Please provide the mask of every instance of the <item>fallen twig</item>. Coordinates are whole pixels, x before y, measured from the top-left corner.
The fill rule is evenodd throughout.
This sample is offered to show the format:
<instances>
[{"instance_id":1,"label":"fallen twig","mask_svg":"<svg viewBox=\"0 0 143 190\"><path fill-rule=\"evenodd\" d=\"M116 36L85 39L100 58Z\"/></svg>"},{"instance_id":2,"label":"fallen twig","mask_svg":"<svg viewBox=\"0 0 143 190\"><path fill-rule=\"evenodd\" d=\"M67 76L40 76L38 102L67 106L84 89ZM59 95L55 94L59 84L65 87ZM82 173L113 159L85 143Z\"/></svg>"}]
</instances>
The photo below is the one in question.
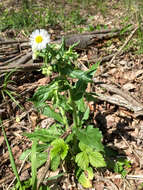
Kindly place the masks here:
<instances>
[{"instance_id":1,"label":"fallen twig","mask_svg":"<svg viewBox=\"0 0 143 190\"><path fill-rule=\"evenodd\" d=\"M6 40L4 41L0 41L0 45L8 44L21 43L28 42L28 40Z\"/></svg>"},{"instance_id":2,"label":"fallen twig","mask_svg":"<svg viewBox=\"0 0 143 190\"><path fill-rule=\"evenodd\" d=\"M139 180L143 181L143 175L126 175L125 178L131 180ZM122 179L122 175L117 175L113 176L105 177L105 179Z\"/></svg>"},{"instance_id":3,"label":"fallen twig","mask_svg":"<svg viewBox=\"0 0 143 190\"><path fill-rule=\"evenodd\" d=\"M96 83L95 84L100 86L101 87L106 89L106 90L111 92L119 96L110 96L99 94L94 96L98 99L109 102L113 104L114 104L125 107L126 108L134 112L134 116L137 117L143 115L143 107L142 103L140 103L133 97L129 94L129 92L122 89L120 89L113 85L101 83L102 82L97 82L96 79L94 79L92 80Z\"/></svg>"},{"instance_id":4,"label":"fallen twig","mask_svg":"<svg viewBox=\"0 0 143 190\"><path fill-rule=\"evenodd\" d=\"M119 55L123 49L128 43L131 39L139 27L140 26L136 26L135 28L127 38L125 42L114 55L111 60L109 64L113 63L114 59L118 56L116 55Z\"/></svg>"}]
</instances>

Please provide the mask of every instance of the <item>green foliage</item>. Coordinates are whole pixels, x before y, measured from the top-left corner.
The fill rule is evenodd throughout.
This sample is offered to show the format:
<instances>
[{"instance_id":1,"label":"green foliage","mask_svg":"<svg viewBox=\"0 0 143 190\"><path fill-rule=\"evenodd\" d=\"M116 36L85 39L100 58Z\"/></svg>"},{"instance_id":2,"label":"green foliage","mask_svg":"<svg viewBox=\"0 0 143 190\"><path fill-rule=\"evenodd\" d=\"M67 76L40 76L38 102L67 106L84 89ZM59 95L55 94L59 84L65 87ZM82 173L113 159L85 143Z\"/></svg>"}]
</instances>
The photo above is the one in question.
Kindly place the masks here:
<instances>
[{"instance_id":1,"label":"green foliage","mask_svg":"<svg viewBox=\"0 0 143 190\"><path fill-rule=\"evenodd\" d=\"M84 171L79 175L78 180L82 185L83 187L87 188L91 188L92 186L92 181L91 181L93 178L94 176L93 171L94 170L90 167L85 170L87 171Z\"/></svg>"},{"instance_id":2,"label":"green foliage","mask_svg":"<svg viewBox=\"0 0 143 190\"><path fill-rule=\"evenodd\" d=\"M58 138L60 139L57 139L53 141L52 140L51 146L52 144L52 149L50 153L51 159L52 159L57 156L59 155L62 160L64 160L68 152L68 145L63 141L65 140Z\"/></svg>"},{"instance_id":3,"label":"green foliage","mask_svg":"<svg viewBox=\"0 0 143 190\"><path fill-rule=\"evenodd\" d=\"M32 186L32 190L35 190L37 185L37 161L36 150L37 142L38 141L34 140L32 146L31 157L31 161L32 169L31 167L32 175L32 181L31 179Z\"/></svg>"},{"instance_id":4,"label":"green foliage","mask_svg":"<svg viewBox=\"0 0 143 190\"><path fill-rule=\"evenodd\" d=\"M55 4L54 2L50 3L42 2L42 4L46 4L43 6L37 2L29 1L26 0L21 2L23 3L15 10L14 8L10 8L2 9L1 13L0 14L0 31L3 31L7 29L14 29L19 30L23 29L27 33L36 27L39 28L51 27L55 27L57 26L61 28L66 31L67 30L75 28L76 29L78 25L81 25L86 23L86 18L82 15L80 13L80 7L76 7L76 10L73 6L68 12L66 10L66 16L64 10L63 12L63 8L64 4ZM0 3L0 8L4 6Z\"/></svg>"},{"instance_id":5,"label":"green foliage","mask_svg":"<svg viewBox=\"0 0 143 190\"><path fill-rule=\"evenodd\" d=\"M52 147L50 154L51 160L51 168L52 170L56 170L58 167L60 163L60 159L64 160L67 155L69 147L68 146L64 141L63 139L57 139L55 140L51 143Z\"/></svg>"},{"instance_id":6,"label":"green foliage","mask_svg":"<svg viewBox=\"0 0 143 190\"><path fill-rule=\"evenodd\" d=\"M16 70L15 69L10 72L5 74L4 78L4 82L1 89L0 88L0 92L4 100L5 100L6 96L6 95L10 97L10 98L19 108L23 109L23 108L15 98L16 97L18 96L15 92L8 89L8 84L14 83L14 81L10 80L10 78L12 75Z\"/></svg>"},{"instance_id":7,"label":"green foliage","mask_svg":"<svg viewBox=\"0 0 143 190\"><path fill-rule=\"evenodd\" d=\"M93 126L87 126L87 128L85 129L75 129L75 132L78 139L83 143L94 149L96 149L98 151L103 151L104 149L104 148L101 142L102 136L102 135L98 128L93 128Z\"/></svg>"},{"instance_id":8,"label":"green foliage","mask_svg":"<svg viewBox=\"0 0 143 190\"><path fill-rule=\"evenodd\" d=\"M86 170L89 166L89 164L94 167L98 168L99 167L105 167L106 165L106 164L102 155L100 152L94 150L94 149L87 145L82 143L81 141L79 144L79 147L82 152L78 153L76 156L76 160L75 160L78 165L81 169Z\"/></svg>"},{"instance_id":9,"label":"green foliage","mask_svg":"<svg viewBox=\"0 0 143 190\"><path fill-rule=\"evenodd\" d=\"M54 72L59 73L50 84L43 86L39 87L31 99L37 109L43 114L55 120L55 124L51 126L47 129L41 129L37 128L34 132L30 133L25 133L25 135L37 144L31 149L23 153L21 157L22 159L26 157L29 153L31 155L28 160L34 160L33 166L32 179L33 183L36 183L36 175L35 175L37 168L44 164L48 156L46 153L48 148L50 148L50 168L55 171L60 165L62 161L66 163L71 162L78 166L78 171L77 178L81 184L85 187L91 187L93 176L93 169L94 167L98 168L106 166L103 155L104 151L104 148L102 144L102 135L98 128L91 125L87 125L90 115L90 110L86 102L87 93L86 90L88 83L92 83L92 78L96 70L99 63L98 63L93 66L87 71L83 71L78 69L76 61L77 61L78 55L73 48L78 44L75 44L68 49L65 48L64 38L62 44L58 45L53 44L51 45L47 45L47 48L38 52L37 50L37 56L43 57L44 65L41 70L48 68L50 64L51 71L51 75ZM32 157L33 150L35 153ZM49 100L52 104L48 104ZM90 98L93 95L89 94Z\"/></svg>"},{"instance_id":10,"label":"green foliage","mask_svg":"<svg viewBox=\"0 0 143 190\"><path fill-rule=\"evenodd\" d=\"M60 137L61 133L62 134L60 130L57 130L59 129L55 126L50 127L47 131L47 129L37 129L32 133L25 133L23 134L32 140L35 140L45 142L43 143L47 142L50 142L54 140L59 137Z\"/></svg>"},{"instance_id":11,"label":"green foliage","mask_svg":"<svg viewBox=\"0 0 143 190\"><path fill-rule=\"evenodd\" d=\"M126 176L128 172L127 169L131 167L131 165L130 161L129 161L125 159L121 158L122 159L118 159L116 163L115 162L114 171L122 175L122 177L125 177Z\"/></svg>"}]
</instances>

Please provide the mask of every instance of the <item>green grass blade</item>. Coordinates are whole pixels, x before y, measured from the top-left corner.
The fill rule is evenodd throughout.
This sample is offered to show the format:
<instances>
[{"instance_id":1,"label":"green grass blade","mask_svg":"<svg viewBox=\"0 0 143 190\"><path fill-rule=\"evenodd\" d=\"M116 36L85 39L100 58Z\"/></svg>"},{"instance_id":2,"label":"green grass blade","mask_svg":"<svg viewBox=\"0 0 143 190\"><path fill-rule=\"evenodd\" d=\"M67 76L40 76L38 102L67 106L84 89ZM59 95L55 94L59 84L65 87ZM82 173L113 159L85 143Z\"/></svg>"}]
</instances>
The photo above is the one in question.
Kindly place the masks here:
<instances>
[{"instance_id":1,"label":"green grass blade","mask_svg":"<svg viewBox=\"0 0 143 190\"><path fill-rule=\"evenodd\" d=\"M17 106L23 110L23 108L15 99L12 95L10 91L8 90L4 90L7 95L12 99L10 100L13 100Z\"/></svg>"},{"instance_id":2,"label":"green grass blade","mask_svg":"<svg viewBox=\"0 0 143 190\"><path fill-rule=\"evenodd\" d=\"M36 190L37 182L37 162L36 153L37 141L35 141L37 140L33 141L32 148L31 157L31 161L32 167L31 165L32 169L31 167L32 171L32 190Z\"/></svg>"},{"instance_id":3,"label":"green grass blade","mask_svg":"<svg viewBox=\"0 0 143 190\"><path fill-rule=\"evenodd\" d=\"M19 184L20 188L20 190L23 190L19 175L15 164L14 158L12 153L11 148L8 142L6 134L2 125L2 129L4 136L4 138L6 142L6 144L8 148L9 155L12 168L15 175ZM0 122L1 123L2 123L1 119Z\"/></svg>"}]
</instances>

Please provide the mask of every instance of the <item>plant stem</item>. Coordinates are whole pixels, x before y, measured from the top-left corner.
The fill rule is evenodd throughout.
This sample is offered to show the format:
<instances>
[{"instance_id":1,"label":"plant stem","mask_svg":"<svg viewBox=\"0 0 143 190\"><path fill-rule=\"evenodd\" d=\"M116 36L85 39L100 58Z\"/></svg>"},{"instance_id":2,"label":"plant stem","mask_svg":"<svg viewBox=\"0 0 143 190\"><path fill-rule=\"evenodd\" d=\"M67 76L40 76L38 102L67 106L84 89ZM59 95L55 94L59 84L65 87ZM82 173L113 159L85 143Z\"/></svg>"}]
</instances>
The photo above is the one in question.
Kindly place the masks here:
<instances>
[{"instance_id":1,"label":"plant stem","mask_svg":"<svg viewBox=\"0 0 143 190\"><path fill-rule=\"evenodd\" d=\"M62 116L64 125L65 125L67 131L69 128L69 126L68 121L66 115L65 110L60 106L59 99L58 91L57 90L56 96L59 109Z\"/></svg>"},{"instance_id":2,"label":"plant stem","mask_svg":"<svg viewBox=\"0 0 143 190\"><path fill-rule=\"evenodd\" d=\"M65 111L62 107L59 106L60 111L62 116L64 125L65 125L67 131L69 128L69 126L68 121L66 116Z\"/></svg>"},{"instance_id":3,"label":"plant stem","mask_svg":"<svg viewBox=\"0 0 143 190\"><path fill-rule=\"evenodd\" d=\"M71 92L69 90L69 96L71 105L73 109L73 123L75 127L78 127L78 117L76 109L77 111L76 106L76 105L74 101L73 101L71 96Z\"/></svg>"}]
</instances>

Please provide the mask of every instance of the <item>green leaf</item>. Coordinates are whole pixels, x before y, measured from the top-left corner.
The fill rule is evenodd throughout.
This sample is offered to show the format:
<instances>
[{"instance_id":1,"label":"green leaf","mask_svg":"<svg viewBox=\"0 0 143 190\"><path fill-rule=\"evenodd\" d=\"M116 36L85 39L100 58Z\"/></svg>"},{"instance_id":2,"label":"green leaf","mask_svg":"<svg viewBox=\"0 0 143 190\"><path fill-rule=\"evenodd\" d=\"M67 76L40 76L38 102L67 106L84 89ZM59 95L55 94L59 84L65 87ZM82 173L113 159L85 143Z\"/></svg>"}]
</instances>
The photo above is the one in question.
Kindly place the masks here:
<instances>
[{"instance_id":1,"label":"green leaf","mask_svg":"<svg viewBox=\"0 0 143 190\"><path fill-rule=\"evenodd\" d=\"M88 156L86 152L81 152L77 154L76 157L75 161L80 168L84 170L86 170L87 169L89 164L89 160Z\"/></svg>"},{"instance_id":2,"label":"green leaf","mask_svg":"<svg viewBox=\"0 0 143 190\"><path fill-rule=\"evenodd\" d=\"M37 182L37 161L36 150L37 142L38 141L34 140L32 145L31 160L31 164L32 178L32 190L34 190L36 188Z\"/></svg>"},{"instance_id":3,"label":"green leaf","mask_svg":"<svg viewBox=\"0 0 143 190\"><path fill-rule=\"evenodd\" d=\"M94 150L92 148L82 142L79 142L79 147L81 151L84 151L88 153L88 152L92 152Z\"/></svg>"},{"instance_id":4,"label":"green leaf","mask_svg":"<svg viewBox=\"0 0 143 190\"><path fill-rule=\"evenodd\" d=\"M56 112L52 109L51 110L50 106L46 105L48 106L45 106L43 109L43 113L42 111L43 115L50 117L48 118L53 118L54 119L62 124L63 122L63 120L60 114Z\"/></svg>"},{"instance_id":5,"label":"green leaf","mask_svg":"<svg viewBox=\"0 0 143 190\"><path fill-rule=\"evenodd\" d=\"M78 80L75 87L71 90L71 93L72 99L76 101L81 99L85 92L87 87L87 83L82 80Z\"/></svg>"},{"instance_id":6,"label":"green leaf","mask_svg":"<svg viewBox=\"0 0 143 190\"><path fill-rule=\"evenodd\" d=\"M58 166L59 168L60 162L60 156L58 154L55 158L54 156L53 159L51 161L51 168L53 171L57 170Z\"/></svg>"},{"instance_id":7,"label":"green leaf","mask_svg":"<svg viewBox=\"0 0 143 190\"><path fill-rule=\"evenodd\" d=\"M85 129L75 129L75 134L80 141L85 144L98 151L102 151L104 150L104 146L103 146L101 141L102 137L102 135L98 128L94 128L91 126L87 126L87 128Z\"/></svg>"},{"instance_id":8,"label":"green leaf","mask_svg":"<svg viewBox=\"0 0 143 190\"><path fill-rule=\"evenodd\" d=\"M84 121L88 119L89 118L90 110L88 106L83 116L82 121Z\"/></svg>"},{"instance_id":9,"label":"green leaf","mask_svg":"<svg viewBox=\"0 0 143 190\"><path fill-rule=\"evenodd\" d=\"M67 173L62 173L58 174L58 175L46 178L44 181L49 181L58 179L60 177L65 175Z\"/></svg>"},{"instance_id":10,"label":"green leaf","mask_svg":"<svg viewBox=\"0 0 143 190\"><path fill-rule=\"evenodd\" d=\"M29 157L31 153L31 149L28 149L22 153L19 158L20 160L24 160Z\"/></svg>"},{"instance_id":11,"label":"green leaf","mask_svg":"<svg viewBox=\"0 0 143 190\"><path fill-rule=\"evenodd\" d=\"M76 101L75 102L78 107L78 109L79 111L84 113L86 109L86 105L83 97L82 98Z\"/></svg>"},{"instance_id":12,"label":"green leaf","mask_svg":"<svg viewBox=\"0 0 143 190\"><path fill-rule=\"evenodd\" d=\"M98 168L99 167L105 167L106 165L106 164L102 155L102 154L96 151L92 152L89 153L89 158L90 164L94 167Z\"/></svg>"},{"instance_id":13,"label":"green leaf","mask_svg":"<svg viewBox=\"0 0 143 190\"><path fill-rule=\"evenodd\" d=\"M60 94L58 96L58 101L56 103L57 107L62 107L65 111L69 111L73 109L72 108L71 106L67 100L68 99L64 96Z\"/></svg>"},{"instance_id":14,"label":"green leaf","mask_svg":"<svg viewBox=\"0 0 143 190\"><path fill-rule=\"evenodd\" d=\"M68 152L69 147L68 146L64 141L64 140L59 138L59 139L54 140L51 144L53 148L51 150L50 155L51 159L52 159L57 156L60 156L61 159L64 160Z\"/></svg>"},{"instance_id":15,"label":"green leaf","mask_svg":"<svg viewBox=\"0 0 143 190\"><path fill-rule=\"evenodd\" d=\"M36 140L44 142L50 142L59 137L61 134L57 129L56 131L54 127L54 129L50 127L49 129L37 129L32 133L25 133L23 134L32 140L36 139Z\"/></svg>"},{"instance_id":16,"label":"green leaf","mask_svg":"<svg viewBox=\"0 0 143 190\"><path fill-rule=\"evenodd\" d=\"M99 96L95 93L89 93L85 92L85 97L88 102L92 101L97 102L99 100L97 98L92 95Z\"/></svg>"},{"instance_id":17,"label":"green leaf","mask_svg":"<svg viewBox=\"0 0 143 190\"><path fill-rule=\"evenodd\" d=\"M70 133L66 139L65 138L65 143L68 143L73 140L74 134L72 132L71 135Z\"/></svg>"},{"instance_id":18,"label":"green leaf","mask_svg":"<svg viewBox=\"0 0 143 190\"><path fill-rule=\"evenodd\" d=\"M33 96L32 99L29 99L35 103L40 102L45 102L46 100L50 100L52 98L55 91L56 90L58 89L58 86L56 82L55 81L50 84L45 86L43 86L39 87Z\"/></svg>"},{"instance_id":19,"label":"green leaf","mask_svg":"<svg viewBox=\"0 0 143 190\"><path fill-rule=\"evenodd\" d=\"M100 62L96 62L98 63L92 65L89 70L85 71L86 74L92 78L93 76L100 64Z\"/></svg>"},{"instance_id":20,"label":"green leaf","mask_svg":"<svg viewBox=\"0 0 143 190\"><path fill-rule=\"evenodd\" d=\"M74 71L70 71L72 72L68 75L72 78L74 78L82 80L86 82L92 82L91 77L92 76L88 76L87 72L80 70L72 70Z\"/></svg>"},{"instance_id":21,"label":"green leaf","mask_svg":"<svg viewBox=\"0 0 143 190\"><path fill-rule=\"evenodd\" d=\"M47 160L48 154L47 152L39 152L41 153L37 153L37 168L41 167Z\"/></svg>"},{"instance_id":22,"label":"green leaf","mask_svg":"<svg viewBox=\"0 0 143 190\"><path fill-rule=\"evenodd\" d=\"M91 188L92 186L91 178L90 180L91 176L91 168L90 171L88 171L82 172L78 180L81 185L86 188ZM89 179L89 175L90 177ZM86 173L86 174L85 175L85 173ZM89 174L90 172L90 175Z\"/></svg>"},{"instance_id":23,"label":"green leaf","mask_svg":"<svg viewBox=\"0 0 143 190\"><path fill-rule=\"evenodd\" d=\"M88 167L86 171L87 171L88 175L88 177L91 181L92 180L94 176L93 171L94 170L90 167Z\"/></svg>"}]
</instances>

